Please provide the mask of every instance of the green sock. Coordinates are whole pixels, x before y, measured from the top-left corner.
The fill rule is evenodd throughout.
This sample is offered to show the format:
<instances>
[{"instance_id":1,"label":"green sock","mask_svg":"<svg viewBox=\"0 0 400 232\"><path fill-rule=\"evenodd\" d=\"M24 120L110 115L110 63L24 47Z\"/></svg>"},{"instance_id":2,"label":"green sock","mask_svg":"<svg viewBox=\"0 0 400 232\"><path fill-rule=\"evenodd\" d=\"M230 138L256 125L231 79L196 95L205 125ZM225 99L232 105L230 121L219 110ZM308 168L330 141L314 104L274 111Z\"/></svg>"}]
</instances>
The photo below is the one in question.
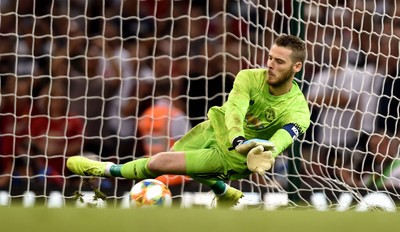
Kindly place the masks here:
<instances>
[{"instance_id":1,"label":"green sock","mask_svg":"<svg viewBox=\"0 0 400 232\"><path fill-rule=\"evenodd\" d=\"M217 182L210 186L210 187L214 193L219 195L220 194L224 194L226 190L226 184L222 181L215 181Z\"/></svg>"},{"instance_id":2,"label":"green sock","mask_svg":"<svg viewBox=\"0 0 400 232\"><path fill-rule=\"evenodd\" d=\"M151 178L155 178L159 175L157 175L153 173L149 170L147 165L149 161L149 158L142 158L132 161L128 162L122 165L120 165L119 170L121 177L125 177L123 178L138 180ZM115 170L117 175L119 173ZM119 168L114 168L117 169Z\"/></svg>"},{"instance_id":3,"label":"green sock","mask_svg":"<svg viewBox=\"0 0 400 232\"><path fill-rule=\"evenodd\" d=\"M121 170L122 165L117 164L113 164L113 166L112 164L109 170L109 174L110 173L112 177L122 177Z\"/></svg>"}]
</instances>

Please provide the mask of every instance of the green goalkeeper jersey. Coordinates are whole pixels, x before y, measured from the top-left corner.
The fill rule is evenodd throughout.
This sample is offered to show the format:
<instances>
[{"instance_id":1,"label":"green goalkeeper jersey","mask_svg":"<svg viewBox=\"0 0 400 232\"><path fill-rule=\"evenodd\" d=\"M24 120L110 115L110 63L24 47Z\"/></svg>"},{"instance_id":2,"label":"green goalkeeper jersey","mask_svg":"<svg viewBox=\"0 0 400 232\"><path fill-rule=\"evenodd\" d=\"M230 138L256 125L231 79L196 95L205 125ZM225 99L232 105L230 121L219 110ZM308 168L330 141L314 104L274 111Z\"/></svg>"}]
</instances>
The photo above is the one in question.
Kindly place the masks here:
<instances>
[{"instance_id":1,"label":"green goalkeeper jersey","mask_svg":"<svg viewBox=\"0 0 400 232\"><path fill-rule=\"evenodd\" d=\"M310 113L307 102L297 83L293 81L293 86L289 93L279 96L274 96L270 94L267 82L268 74L266 69L247 69L239 72L235 79L233 87L226 102L220 107L212 107L208 113L208 117L214 129L216 138L220 146L230 148L234 138L238 136L243 136L247 139L257 138L269 140L275 144L276 149L272 156L277 156L292 144L293 140L307 129L310 123Z\"/></svg>"}]
</instances>

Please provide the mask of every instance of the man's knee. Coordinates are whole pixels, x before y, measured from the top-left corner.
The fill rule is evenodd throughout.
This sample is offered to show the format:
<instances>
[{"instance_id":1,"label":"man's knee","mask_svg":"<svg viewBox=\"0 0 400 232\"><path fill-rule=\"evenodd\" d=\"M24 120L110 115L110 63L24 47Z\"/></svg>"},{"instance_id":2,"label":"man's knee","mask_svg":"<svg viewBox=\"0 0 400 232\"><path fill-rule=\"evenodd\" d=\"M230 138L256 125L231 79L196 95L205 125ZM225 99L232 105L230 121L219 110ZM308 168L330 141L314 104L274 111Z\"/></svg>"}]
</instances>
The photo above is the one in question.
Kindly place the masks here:
<instances>
[{"instance_id":1,"label":"man's knee","mask_svg":"<svg viewBox=\"0 0 400 232\"><path fill-rule=\"evenodd\" d=\"M157 173L161 172L160 166L160 162L157 156L152 156L151 158L150 156L149 162L148 160L147 166L150 171L154 173Z\"/></svg>"},{"instance_id":2,"label":"man's knee","mask_svg":"<svg viewBox=\"0 0 400 232\"><path fill-rule=\"evenodd\" d=\"M173 152L163 152L155 155L151 157L147 165L149 170L154 173L163 174L178 174L183 173L186 171L185 162L185 158L183 153Z\"/></svg>"}]
</instances>

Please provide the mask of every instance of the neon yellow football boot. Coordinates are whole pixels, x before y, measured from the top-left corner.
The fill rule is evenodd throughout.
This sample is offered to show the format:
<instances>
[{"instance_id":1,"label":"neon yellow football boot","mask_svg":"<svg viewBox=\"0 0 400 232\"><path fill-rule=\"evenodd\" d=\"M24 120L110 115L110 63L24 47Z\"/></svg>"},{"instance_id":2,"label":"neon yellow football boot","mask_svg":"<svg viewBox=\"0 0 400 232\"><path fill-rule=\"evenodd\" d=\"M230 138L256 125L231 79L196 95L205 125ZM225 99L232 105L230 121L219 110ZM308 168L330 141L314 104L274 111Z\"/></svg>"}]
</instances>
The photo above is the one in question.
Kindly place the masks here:
<instances>
[{"instance_id":1,"label":"neon yellow football boot","mask_svg":"<svg viewBox=\"0 0 400 232\"><path fill-rule=\"evenodd\" d=\"M69 158L68 157L66 165L69 170L76 174L83 176L108 177L105 173L105 170L107 165L111 165L114 163L108 162L102 162L89 159L83 156L74 156Z\"/></svg>"},{"instance_id":2,"label":"neon yellow football boot","mask_svg":"<svg viewBox=\"0 0 400 232\"><path fill-rule=\"evenodd\" d=\"M224 194L218 195L216 197L217 203L217 207L221 207L228 208L232 207L238 204L239 200L244 196L242 192L239 190L232 187L228 185L226 185L228 189L226 191Z\"/></svg>"}]
</instances>

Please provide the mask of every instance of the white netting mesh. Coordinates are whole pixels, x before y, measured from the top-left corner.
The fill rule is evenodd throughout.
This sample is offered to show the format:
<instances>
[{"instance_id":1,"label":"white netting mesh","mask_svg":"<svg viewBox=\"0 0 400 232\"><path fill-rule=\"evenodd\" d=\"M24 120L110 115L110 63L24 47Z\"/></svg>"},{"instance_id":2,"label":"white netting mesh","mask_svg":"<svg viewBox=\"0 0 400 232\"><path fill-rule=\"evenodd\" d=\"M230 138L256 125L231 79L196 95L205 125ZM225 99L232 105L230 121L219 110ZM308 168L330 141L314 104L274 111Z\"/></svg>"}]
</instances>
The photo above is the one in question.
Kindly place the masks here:
<instances>
[{"instance_id":1,"label":"white netting mesh","mask_svg":"<svg viewBox=\"0 0 400 232\"><path fill-rule=\"evenodd\" d=\"M25 196L27 191L43 197L55 191L70 200L76 190L83 191L98 186L112 199L121 200L132 185L131 181L116 179L87 183L64 170L66 156L84 154L107 161L123 163L143 155L166 149L191 127L206 119L207 109L225 101L236 73L243 68L264 67L267 60L268 49L276 36L282 33L297 34L307 42L308 56L303 72L297 79L309 102L312 113L312 123L305 135L277 160L274 171L264 180L251 178L231 184L247 193L249 205L262 199L268 209L280 204L315 206L338 205L345 208L349 194L363 207L374 204L363 200L365 195L379 189L394 199L398 199L399 177L398 157L399 149L399 98L398 63L400 30L398 24L400 14L397 1L262 1L177 1L167 0L131 1L22 0L18 1L0 1L0 70L1 80L0 145L0 190L14 198ZM184 198L182 205L200 204L191 195L210 190L193 182L171 187L176 199ZM166 134L145 121L148 107L160 107L174 119L160 116L159 124L168 126ZM146 134L149 130L158 132L151 137ZM155 80L164 80L162 84L154 86Z\"/></svg>"}]
</instances>

